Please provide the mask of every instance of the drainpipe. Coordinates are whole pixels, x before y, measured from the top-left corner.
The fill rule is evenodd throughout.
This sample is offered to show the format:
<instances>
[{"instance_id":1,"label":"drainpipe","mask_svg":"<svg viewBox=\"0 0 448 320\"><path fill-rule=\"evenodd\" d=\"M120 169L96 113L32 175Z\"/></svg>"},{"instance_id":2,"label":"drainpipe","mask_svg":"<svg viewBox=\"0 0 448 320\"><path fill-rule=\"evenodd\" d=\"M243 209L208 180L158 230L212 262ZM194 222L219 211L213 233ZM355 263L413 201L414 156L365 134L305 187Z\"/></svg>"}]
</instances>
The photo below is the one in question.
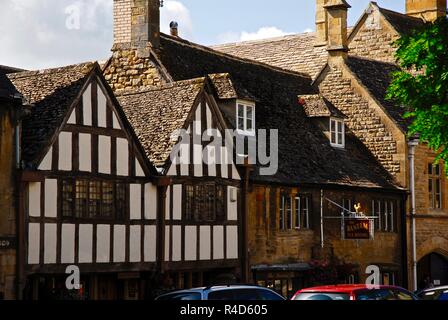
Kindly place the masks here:
<instances>
[{"instance_id":1,"label":"drainpipe","mask_svg":"<svg viewBox=\"0 0 448 320\"><path fill-rule=\"evenodd\" d=\"M323 202L324 192L325 191L321 190L321 199L320 204L321 208L320 217L320 228L321 244L321 248L324 248L324 224L323 207Z\"/></svg>"},{"instance_id":2,"label":"drainpipe","mask_svg":"<svg viewBox=\"0 0 448 320\"><path fill-rule=\"evenodd\" d=\"M248 254L249 248L248 224L249 216L249 193L250 183L249 185L250 174L253 169L253 165L251 165L249 159L246 158L243 167L244 173L242 183L242 213L240 217L240 225L241 227L240 231L241 243L240 241L241 249L241 269L242 283L248 283L252 282L250 279L250 271L249 252Z\"/></svg>"},{"instance_id":3,"label":"drainpipe","mask_svg":"<svg viewBox=\"0 0 448 320\"><path fill-rule=\"evenodd\" d=\"M410 212L411 214L411 230L412 252L412 277L413 291L417 290L417 266L416 243L416 217L415 219L416 211L416 206L415 183L415 150L419 143L418 138L411 138L408 142L408 153L410 173L410 182L411 204Z\"/></svg>"}]
</instances>

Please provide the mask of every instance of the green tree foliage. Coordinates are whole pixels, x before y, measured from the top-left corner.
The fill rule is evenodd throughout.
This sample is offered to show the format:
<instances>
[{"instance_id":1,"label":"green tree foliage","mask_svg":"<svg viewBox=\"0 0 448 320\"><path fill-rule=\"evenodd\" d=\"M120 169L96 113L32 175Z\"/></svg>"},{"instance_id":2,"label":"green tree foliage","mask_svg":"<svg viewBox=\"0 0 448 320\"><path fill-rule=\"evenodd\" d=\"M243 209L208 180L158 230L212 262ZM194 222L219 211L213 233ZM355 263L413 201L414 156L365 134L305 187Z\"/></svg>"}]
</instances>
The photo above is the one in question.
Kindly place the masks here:
<instances>
[{"instance_id":1,"label":"green tree foliage","mask_svg":"<svg viewBox=\"0 0 448 320\"><path fill-rule=\"evenodd\" d=\"M404 36L396 42L398 48L396 55L402 70L392 73L392 82L388 90L387 98L405 106L406 110L404 117L410 119L412 122L409 128L409 135L419 134L421 140L429 145L438 155L436 161L441 160L448 161L448 19L440 18L436 22L429 24L410 35Z\"/></svg>"}]
</instances>

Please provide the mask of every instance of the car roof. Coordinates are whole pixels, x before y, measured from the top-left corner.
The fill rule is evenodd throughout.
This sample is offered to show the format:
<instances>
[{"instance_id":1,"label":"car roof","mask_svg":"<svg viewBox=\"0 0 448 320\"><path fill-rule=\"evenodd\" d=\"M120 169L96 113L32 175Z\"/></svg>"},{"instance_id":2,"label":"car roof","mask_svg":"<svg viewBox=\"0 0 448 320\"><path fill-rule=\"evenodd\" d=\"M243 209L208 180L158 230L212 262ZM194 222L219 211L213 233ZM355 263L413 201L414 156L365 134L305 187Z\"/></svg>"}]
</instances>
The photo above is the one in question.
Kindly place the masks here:
<instances>
[{"instance_id":1,"label":"car roof","mask_svg":"<svg viewBox=\"0 0 448 320\"><path fill-rule=\"evenodd\" d=\"M216 285L218 286L200 287L194 288L181 290L177 290L161 295L160 297L166 296L174 294L189 293L201 293L207 291L229 290L232 289L258 289L271 291L273 291L267 288L254 285Z\"/></svg>"},{"instance_id":2,"label":"car roof","mask_svg":"<svg viewBox=\"0 0 448 320\"><path fill-rule=\"evenodd\" d=\"M354 284L350 285L344 284L342 285L332 285L313 287L300 290L299 293L327 292L330 293L330 292L341 293L350 293L354 291L366 289L372 289L372 286L373 286L374 289L392 289L390 288L396 289L400 287L384 285L376 286L363 284Z\"/></svg>"},{"instance_id":3,"label":"car roof","mask_svg":"<svg viewBox=\"0 0 448 320\"><path fill-rule=\"evenodd\" d=\"M444 285L446 286L441 286L437 287L429 288L419 291L419 293L429 292L433 291L444 290L448 289L448 285Z\"/></svg>"}]
</instances>

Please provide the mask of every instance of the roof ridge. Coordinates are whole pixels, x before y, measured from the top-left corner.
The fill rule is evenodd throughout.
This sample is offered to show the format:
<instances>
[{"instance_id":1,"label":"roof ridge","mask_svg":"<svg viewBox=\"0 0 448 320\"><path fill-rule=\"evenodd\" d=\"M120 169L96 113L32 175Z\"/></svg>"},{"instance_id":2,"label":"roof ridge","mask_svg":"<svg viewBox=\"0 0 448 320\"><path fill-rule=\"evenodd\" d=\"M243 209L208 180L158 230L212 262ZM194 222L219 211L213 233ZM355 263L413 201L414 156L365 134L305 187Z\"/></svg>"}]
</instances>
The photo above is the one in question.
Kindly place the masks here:
<instances>
[{"instance_id":1,"label":"roof ridge","mask_svg":"<svg viewBox=\"0 0 448 320\"><path fill-rule=\"evenodd\" d=\"M420 18L419 18L412 16L406 15L406 14L382 7L377 4L377 5L381 12L382 11L386 11L388 13L394 14L402 17L421 22L425 22Z\"/></svg>"},{"instance_id":2,"label":"roof ridge","mask_svg":"<svg viewBox=\"0 0 448 320\"><path fill-rule=\"evenodd\" d=\"M269 69L273 71L291 75L304 77L312 79L308 74L303 73L285 69L254 60L239 57L215 50L210 47L191 42L187 40L167 35L168 34L161 33L161 36L178 43L182 45L187 45L195 49L201 50L208 53L223 57L237 61L241 62L260 66Z\"/></svg>"},{"instance_id":3,"label":"roof ridge","mask_svg":"<svg viewBox=\"0 0 448 320\"><path fill-rule=\"evenodd\" d=\"M97 61L88 61L90 62L86 62L75 64L59 67L44 69L25 71L9 74L7 75L11 79L18 79L41 75L46 74L52 74L69 71L78 68L82 69L80 68L91 66L93 67Z\"/></svg>"},{"instance_id":4,"label":"roof ridge","mask_svg":"<svg viewBox=\"0 0 448 320\"><path fill-rule=\"evenodd\" d=\"M115 92L116 95L120 97L129 96L145 93L156 92L160 92L160 91L172 89L178 87L195 84L199 84L204 82L205 81L205 77L202 77L198 78L194 78L185 80L175 81L174 82L158 86L148 86L141 89L132 89L126 90L119 92Z\"/></svg>"},{"instance_id":5,"label":"roof ridge","mask_svg":"<svg viewBox=\"0 0 448 320\"><path fill-rule=\"evenodd\" d=\"M244 41L231 42L227 43L219 44L211 46L211 48L217 48L229 46L234 46L252 44L260 44L264 43L275 42L283 40L285 40L288 38L293 38L309 36L309 37L314 36L316 32L314 31L310 31L312 32L305 32L299 33L289 34L282 36L273 37L261 39L248 40Z\"/></svg>"}]
</instances>

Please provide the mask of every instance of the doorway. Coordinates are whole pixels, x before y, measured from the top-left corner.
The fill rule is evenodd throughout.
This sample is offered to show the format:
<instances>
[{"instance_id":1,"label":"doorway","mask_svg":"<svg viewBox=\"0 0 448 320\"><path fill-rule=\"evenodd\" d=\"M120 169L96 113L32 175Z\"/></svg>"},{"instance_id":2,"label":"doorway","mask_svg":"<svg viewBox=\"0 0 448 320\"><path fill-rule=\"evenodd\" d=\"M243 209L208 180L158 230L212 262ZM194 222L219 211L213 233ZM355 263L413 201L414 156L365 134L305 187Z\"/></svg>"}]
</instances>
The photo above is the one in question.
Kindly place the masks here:
<instances>
[{"instance_id":1,"label":"doorway","mask_svg":"<svg viewBox=\"0 0 448 320\"><path fill-rule=\"evenodd\" d=\"M431 253L422 258L418 263L417 267L418 273L418 285L419 289L422 289L434 286L448 285L448 258L440 254L436 253Z\"/></svg>"}]
</instances>

